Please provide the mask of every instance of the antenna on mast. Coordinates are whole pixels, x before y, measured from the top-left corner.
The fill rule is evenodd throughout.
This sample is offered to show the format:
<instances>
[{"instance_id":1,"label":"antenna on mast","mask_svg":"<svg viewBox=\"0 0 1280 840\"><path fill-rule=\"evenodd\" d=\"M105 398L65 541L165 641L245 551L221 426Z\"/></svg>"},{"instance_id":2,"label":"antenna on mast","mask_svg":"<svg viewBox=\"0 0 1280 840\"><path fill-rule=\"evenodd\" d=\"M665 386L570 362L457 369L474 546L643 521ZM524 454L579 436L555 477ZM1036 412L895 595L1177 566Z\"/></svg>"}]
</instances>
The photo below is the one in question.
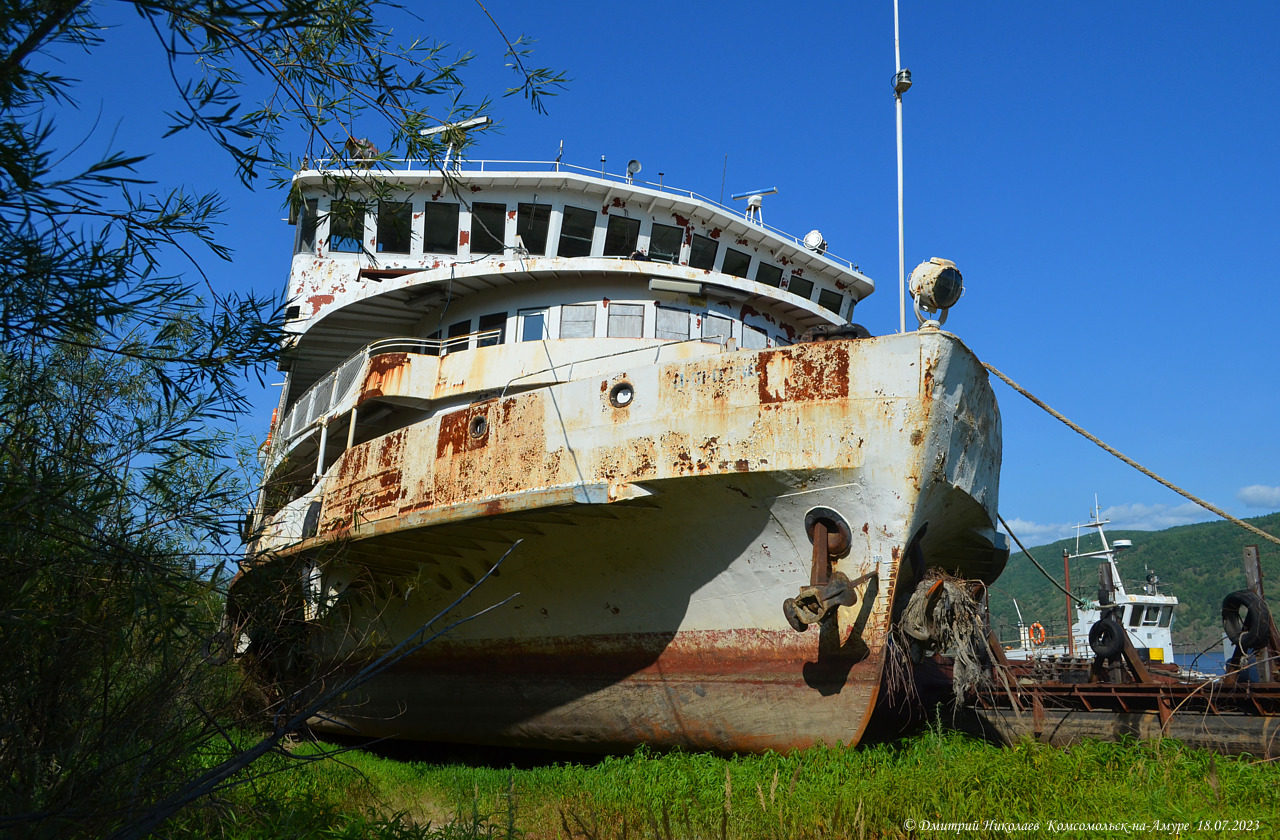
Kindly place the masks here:
<instances>
[{"instance_id":1,"label":"antenna on mast","mask_svg":"<svg viewBox=\"0 0 1280 840\"><path fill-rule=\"evenodd\" d=\"M905 333L905 296L906 292L903 199L903 132L902 95L912 84L910 71L901 67L899 40L899 23L898 0L894 0L894 38L896 71L893 81L896 106L897 136L897 170L898 204L900 321L900 333Z\"/></svg>"}]
</instances>

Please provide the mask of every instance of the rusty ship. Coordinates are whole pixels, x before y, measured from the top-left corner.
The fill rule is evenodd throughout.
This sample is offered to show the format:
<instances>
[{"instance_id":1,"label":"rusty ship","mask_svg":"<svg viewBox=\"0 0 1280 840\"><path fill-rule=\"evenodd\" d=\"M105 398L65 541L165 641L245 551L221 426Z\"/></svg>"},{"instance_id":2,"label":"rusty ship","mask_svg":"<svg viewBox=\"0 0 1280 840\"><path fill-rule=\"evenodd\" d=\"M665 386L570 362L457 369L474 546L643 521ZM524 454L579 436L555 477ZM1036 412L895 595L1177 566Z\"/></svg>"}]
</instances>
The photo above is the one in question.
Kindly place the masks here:
<instances>
[{"instance_id":1,"label":"rusty ship","mask_svg":"<svg viewBox=\"0 0 1280 840\"><path fill-rule=\"evenodd\" d=\"M453 162L443 167L404 163L392 170L335 167L302 171L294 181L296 245L289 278L283 390L263 457L265 481L248 525L249 554L231 593L243 600L267 567L288 567L314 667L349 674L419 633L492 603L503 605L383 668L313 722L322 731L427 740L608 751L637 745L746 752L860 741L894 714L885 674L894 621L927 566L980 582L996 578L1009 554L996 525L1002 435L998 408L982 363L941 322L959 294L959 271L937 259L912 284L922 328L874 337L851 318L875 284L850 262L833 255L818 230L798 239L763 223L761 193L746 195L744 213L690 192L623 176L559 163ZM491 571L475 594L442 618L439 613Z\"/></svg>"}]
</instances>

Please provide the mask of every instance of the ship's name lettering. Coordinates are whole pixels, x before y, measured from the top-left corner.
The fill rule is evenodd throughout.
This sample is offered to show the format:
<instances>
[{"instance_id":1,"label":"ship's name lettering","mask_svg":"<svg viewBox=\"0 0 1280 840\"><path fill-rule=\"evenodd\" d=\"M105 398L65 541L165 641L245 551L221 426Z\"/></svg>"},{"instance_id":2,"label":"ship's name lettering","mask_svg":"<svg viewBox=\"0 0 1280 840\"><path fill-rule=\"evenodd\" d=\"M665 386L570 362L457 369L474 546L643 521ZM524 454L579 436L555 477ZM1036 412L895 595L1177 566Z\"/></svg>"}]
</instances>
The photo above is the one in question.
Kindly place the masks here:
<instances>
[{"instance_id":1,"label":"ship's name lettering","mask_svg":"<svg viewBox=\"0 0 1280 840\"><path fill-rule=\"evenodd\" d=\"M698 370L688 373L682 371L675 374L673 382L676 389L681 390L736 380L744 380L756 378L758 373L754 363L735 365L707 370Z\"/></svg>"}]
</instances>

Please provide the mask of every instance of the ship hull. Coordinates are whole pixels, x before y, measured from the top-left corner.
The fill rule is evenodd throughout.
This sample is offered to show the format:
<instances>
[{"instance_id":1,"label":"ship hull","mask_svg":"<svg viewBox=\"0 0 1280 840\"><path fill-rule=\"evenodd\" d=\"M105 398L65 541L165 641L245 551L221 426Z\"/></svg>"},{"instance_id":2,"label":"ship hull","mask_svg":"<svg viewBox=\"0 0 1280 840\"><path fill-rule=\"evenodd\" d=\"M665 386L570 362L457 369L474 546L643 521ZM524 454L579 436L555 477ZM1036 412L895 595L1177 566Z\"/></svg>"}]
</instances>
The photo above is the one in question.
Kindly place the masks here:
<instances>
[{"instance_id":1,"label":"ship hull","mask_svg":"<svg viewBox=\"0 0 1280 840\"><path fill-rule=\"evenodd\" d=\"M984 371L969 351L948 333L921 333L642 365L473 404L347 451L326 477L316 536L274 552L306 568L311 646L322 671L349 677L430 623L433 631L510 597L499 609L457 626L352 690L313 724L322 731L433 740L596 750L627 749L637 744L729 751L783 750L819 742L852 744L896 723L907 698L894 696L884 678L893 618L928 565L989 582L1008 556L994 530L1000 457L998 413ZM781 604L809 582L813 551L804 521L815 507L829 508L848 526L850 546L831 565L855 584L856 602L802 633L791 629ZM405 359L371 366L362 387L385 395L414 381ZM501 565L462 604L446 608L515 544ZM619 408L608 399L619 381L634 387L634 400Z\"/></svg>"}]
</instances>

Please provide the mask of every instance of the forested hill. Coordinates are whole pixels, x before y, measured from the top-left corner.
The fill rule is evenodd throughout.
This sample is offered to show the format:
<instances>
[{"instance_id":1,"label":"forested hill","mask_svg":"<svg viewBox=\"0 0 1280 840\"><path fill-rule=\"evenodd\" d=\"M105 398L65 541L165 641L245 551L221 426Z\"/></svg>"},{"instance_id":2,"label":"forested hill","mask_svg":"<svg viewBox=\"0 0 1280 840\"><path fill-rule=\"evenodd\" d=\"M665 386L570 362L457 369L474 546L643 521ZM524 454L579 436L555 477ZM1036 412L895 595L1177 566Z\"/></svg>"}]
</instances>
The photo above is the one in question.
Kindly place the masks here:
<instances>
[{"instance_id":1,"label":"forested hill","mask_svg":"<svg viewBox=\"0 0 1280 840\"><path fill-rule=\"evenodd\" d=\"M1242 562L1243 547L1258 544L1264 572L1264 591L1275 612L1280 614L1280 547L1227 521L1215 521L1171 528L1160 531L1106 531L1108 540L1130 539L1134 547L1119 553L1118 565L1127 590L1137 593L1149 567L1159 575L1162 594L1176 595L1180 601L1172 628L1178 653L1204 649L1221 641L1221 604L1224 596L1245 586ZM1052 632L1065 633L1065 595L1052 585L1021 551L1014 552L1004 572L990 589L991 618L1003 642L1017 640L1015 598L1027 624L1038 621ZM1102 548L1095 529L1082 530L1078 550L1075 537L1039 547L1028 547L1031 554L1058 582L1063 583L1063 549L1075 553ZM1071 563L1072 591L1089 600L1097 597L1099 560L1082 558ZM1267 533L1280 536L1280 512L1246 520Z\"/></svg>"}]
</instances>

